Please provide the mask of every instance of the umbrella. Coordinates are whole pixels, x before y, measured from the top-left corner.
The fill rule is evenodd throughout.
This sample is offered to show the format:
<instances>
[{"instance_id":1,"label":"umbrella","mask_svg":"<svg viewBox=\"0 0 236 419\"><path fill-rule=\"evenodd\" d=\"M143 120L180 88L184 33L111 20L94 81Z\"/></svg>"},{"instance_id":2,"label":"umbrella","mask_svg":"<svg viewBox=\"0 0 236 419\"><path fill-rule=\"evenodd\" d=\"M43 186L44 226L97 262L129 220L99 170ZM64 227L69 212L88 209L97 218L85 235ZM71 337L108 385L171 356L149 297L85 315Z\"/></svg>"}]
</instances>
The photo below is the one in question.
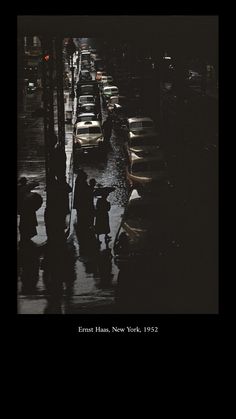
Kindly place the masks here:
<instances>
[{"instance_id":1,"label":"umbrella","mask_svg":"<svg viewBox=\"0 0 236 419\"><path fill-rule=\"evenodd\" d=\"M98 187L100 188L95 188L94 192L94 196L101 196L108 194L109 194L115 190L115 187Z\"/></svg>"}]
</instances>

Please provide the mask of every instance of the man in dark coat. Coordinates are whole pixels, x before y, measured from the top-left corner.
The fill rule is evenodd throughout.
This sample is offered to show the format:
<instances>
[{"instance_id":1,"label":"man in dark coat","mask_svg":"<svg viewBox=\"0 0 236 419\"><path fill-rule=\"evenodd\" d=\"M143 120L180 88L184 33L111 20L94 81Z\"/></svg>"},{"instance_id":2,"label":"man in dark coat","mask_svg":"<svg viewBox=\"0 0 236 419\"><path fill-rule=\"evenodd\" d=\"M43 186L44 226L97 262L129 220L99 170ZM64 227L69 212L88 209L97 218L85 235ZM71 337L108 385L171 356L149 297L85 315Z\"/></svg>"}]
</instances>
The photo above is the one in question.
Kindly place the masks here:
<instances>
[{"instance_id":1,"label":"man in dark coat","mask_svg":"<svg viewBox=\"0 0 236 419\"><path fill-rule=\"evenodd\" d=\"M87 183L87 174L82 170L80 170L75 181L74 196L73 208L76 209L77 213L77 224L81 226L82 229L88 229L90 220L89 214L90 200L90 191L89 187Z\"/></svg>"},{"instance_id":2,"label":"man in dark coat","mask_svg":"<svg viewBox=\"0 0 236 419\"><path fill-rule=\"evenodd\" d=\"M110 142L112 131L112 120L111 116L108 116L108 117L104 122L102 126L104 134L104 141L105 145L108 145Z\"/></svg>"},{"instance_id":3,"label":"man in dark coat","mask_svg":"<svg viewBox=\"0 0 236 419\"><path fill-rule=\"evenodd\" d=\"M109 214L108 214L111 207L110 203L106 199L108 195L107 193L104 193L101 198L97 199L96 210L95 233L96 233L98 242L102 243L99 240L99 235L101 234L105 234L105 242L109 241L110 240L110 236L108 234L110 231L109 218Z\"/></svg>"},{"instance_id":4,"label":"man in dark coat","mask_svg":"<svg viewBox=\"0 0 236 419\"><path fill-rule=\"evenodd\" d=\"M31 192L34 187L38 186L38 182L30 182L29 184L26 178L21 178L20 183L18 189L18 211L20 218L19 229L22 243L29 240L37 234L36 226L38 225L37 221L36 212L41 206L43 202L41 195Z\"/></svg>"}]
</instances>

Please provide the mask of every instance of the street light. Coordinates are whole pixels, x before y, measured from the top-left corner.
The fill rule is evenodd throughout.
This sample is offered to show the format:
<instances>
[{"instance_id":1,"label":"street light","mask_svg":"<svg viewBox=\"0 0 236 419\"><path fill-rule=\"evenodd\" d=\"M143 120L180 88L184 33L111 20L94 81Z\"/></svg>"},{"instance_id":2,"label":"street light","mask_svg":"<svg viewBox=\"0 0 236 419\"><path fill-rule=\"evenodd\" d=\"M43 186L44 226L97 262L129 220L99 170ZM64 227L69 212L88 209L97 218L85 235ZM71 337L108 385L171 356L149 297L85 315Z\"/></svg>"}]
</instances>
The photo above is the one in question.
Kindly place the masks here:
<instances>
[{"instance_id":1,"label":"street light","mask_svg":"<svg viewBox=\"0 0 236 419\"><path fill-rule=\"evenodd\" d=\"M72 82L71 95L70 95L73 100L75 96L74 91L74 72L73 59L73 55L76 51L76 47L72 38L69 38L69 40L66 47L66 51L69 58L70 68L72 76Z\"/></svg>"}]
</instances>

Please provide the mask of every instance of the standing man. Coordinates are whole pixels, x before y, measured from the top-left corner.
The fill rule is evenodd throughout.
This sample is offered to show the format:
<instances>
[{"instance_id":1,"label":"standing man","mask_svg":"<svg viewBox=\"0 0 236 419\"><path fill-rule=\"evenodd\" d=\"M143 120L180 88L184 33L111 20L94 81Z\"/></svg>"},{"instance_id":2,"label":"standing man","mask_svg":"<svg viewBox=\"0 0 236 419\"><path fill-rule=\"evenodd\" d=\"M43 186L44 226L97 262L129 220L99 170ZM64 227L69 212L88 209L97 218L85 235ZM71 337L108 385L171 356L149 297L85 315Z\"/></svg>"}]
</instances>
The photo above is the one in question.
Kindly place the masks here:
<instances>
[{"instance_id":1,"label":"standing man","mask_svg":"<svg viewBox=\"0 0 236 419\"><path fill-rule=\"evenodd\" d=\"M111 136L112 132L112 119L110 114L104 122L102 126L104 135L104 142L106 146L110 143Z\"/></svg>"}]
</instances>

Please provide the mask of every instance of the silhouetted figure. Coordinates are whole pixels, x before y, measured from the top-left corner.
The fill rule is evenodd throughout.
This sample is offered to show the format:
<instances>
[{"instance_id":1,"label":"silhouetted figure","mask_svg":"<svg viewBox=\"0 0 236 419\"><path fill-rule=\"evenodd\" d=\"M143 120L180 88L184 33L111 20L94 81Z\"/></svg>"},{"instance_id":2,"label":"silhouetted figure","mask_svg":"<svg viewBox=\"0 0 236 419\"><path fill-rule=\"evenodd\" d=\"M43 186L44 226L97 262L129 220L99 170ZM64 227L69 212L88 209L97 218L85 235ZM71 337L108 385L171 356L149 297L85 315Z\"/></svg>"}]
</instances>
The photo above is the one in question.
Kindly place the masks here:
<instances>
[{"instance_id":1,"label":"silhouetted figure","mask_svg":"<svg viewBox=\"0 0 236 419\"><path fill-rule=\"evenodd\" d=\"M97 260L98 271L100 278L101 283L101 287L105 287L109 286L112 279L112 255L111 250L108 246L107 248L102 250L98 255Z\"/></svg>"},{"instance_id":2,"label":"silhouetted figure","mask_svg":"<svg viewBox=\"0 0 236 419\"><path fill-rule=\"evenodd\" d=\"M56 134L54 133L51 143L53 147L51 151L50 158L50 171L51 177L54 177L59 180L65 180L66 166L66 154L63 146L61 146L58 142L58 140Z\"/></svg>"},{"instance_id":3,"label":"silhouetted figure","mask_svg":"<svg viewBox=\"0 0 236 419\"><path fill-rule=\"evenodd\" d=\"M48 238L54 241L60 240L65 241L65 222L67 214L69 214L70 210L69 205L69 194L72 190L69 184L64 180L59 180L52 178L48 183L48 197L47 206L45 210L45 222L46 230Z\"/></svg>"},{"instance_id":4,"label":"silhouetted figure","mask_svg":"<svg viewBox=\"0 0 236 419\"><path fill-rule=\"evenodd\" d=\"M44 313L55 314L61 312L61 306L64 294L68 298L71 296L75 279L75 258L74 251L68 243L64 241L65 242L59 242L56 246L52 243L48 243L46 247L42 266L43 272L43 281L46 288L48 304Z\"/></svg>"},{"instance_id":5,"label":"silhouetted figure","mask_svg":"<svg viewBox=\"0 0 236 419\"><path fill-rule=\"evenodd\" d=\"M82 170L80 170L78 174L75 182L74 197L73 208L76 209L77 213L77 225L83 230L87 230L89 227L89 225L91 218L89 215L90 202L90 198L91 194L90 189L87 183L87 174Z\"/></svg>"},{"instance_id":6,"label":"silhouetted figure","mask_svg":"<svg viewBox=\"0 0 236 419\"><path fill-rule=\"evenodd\" d=\"M108 193L103 193L103 196L97 200L96 209L96 211L95 232L97 236L97 240L101 243L99 240L99 235L104 234L105 234L105 242L109 241L111 237L107 234L110 233L109 216L109 211L111 207L110 203L107 200Z\"/></svg>"},{"instance_id":7,"label":"silhouetted figure","mask_svg":"<svg viewBox=\"0 0 236 419\"><path fill-rule=\"evenodd\" d=\"M36 212L41 206L43 202L41 195L31 192L34 187L39 186L37 182L28 182L26 178L21 178L20 183L18 189L18 212L20 216L19 230L21 238L21 242L25 242L29 240L36 235L37 235L37 231L36 226L38 225L37 221Z\"/></svg>"},{"instance_id":8,"label":"silhouetted figure","mask_svg":"<svg viewBox=\"0 0 236 419\"><path fill-rule=\"evenodd\" d=\"M31 190L40 185L38 184L40 183L33 181L29 182L27 178L26 177L22 177L19 179L18 190L18 212L20 213L24 200L27 194L27 193L31 192Z\"/></svg>"},{"instance_id":9,"label":"silhouetted figure","mask_svg":"<svg viewBox=\"0 0 236 419\"><path fill-rule=\"evenodd\" d=\"M27 294L34 293L38 281L39 273L39 250L37 246L30 240L24 243L20 242L19 255L20 279L22 283L22 287L21 291L23 294Z\"/></svg>"},{"instance_id":10,"label":"silhouetted figure","mask_svg":"<svg viewBox=\"0 0 236 419\"><path fill-rule=\"evenodd\" d=\"M94 193L95 189L96 181L93 177L89 182L89 209L88 207L89 215L89 226L92 227L94 226L95 208L94 203Z\"/></svg>"},{"instance_id":11,"label":"silhouetted figure","mask_svg":"<svg viewBox=\"0 0 236 419\"><path fill-rule=\"evenodd\" d=\"M115 248L115 252L119 253L121 255L127 256L129 253L130 249L129 240L127 234L124 232L123 231L120 235L118 244L116 244Z\"/></svg>"},{"instance_id":12,"label":"silhouetted figure","mask_svg":"<svg viewBox=\"0 0 236 419\"><path fill-rule=\"evenodd\" d=\"M112 119L110 114L104 122L102 126L104 135L104 141L105 145L108 145L110 142L112 131Z\"/></svg>"}]
</instances>

